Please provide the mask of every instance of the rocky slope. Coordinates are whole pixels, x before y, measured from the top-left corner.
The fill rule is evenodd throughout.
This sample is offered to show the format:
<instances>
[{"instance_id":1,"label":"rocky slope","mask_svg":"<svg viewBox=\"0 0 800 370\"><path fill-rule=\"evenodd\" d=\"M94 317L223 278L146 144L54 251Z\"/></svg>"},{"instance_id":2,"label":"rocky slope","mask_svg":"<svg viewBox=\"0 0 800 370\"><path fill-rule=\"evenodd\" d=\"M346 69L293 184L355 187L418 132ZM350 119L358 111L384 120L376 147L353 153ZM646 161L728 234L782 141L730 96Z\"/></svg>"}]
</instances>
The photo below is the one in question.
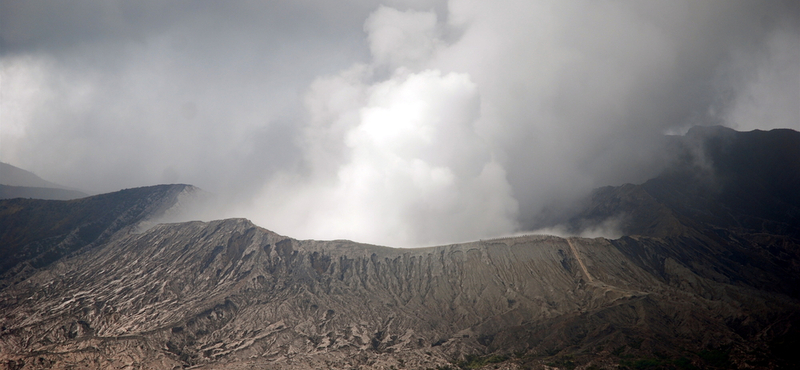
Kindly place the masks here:
<instances>
[{"instance_id":1,"label":"rocky slope","mask_svg":"<svg viewBox=\"0 0 800 370\"><path fill-rule=\"evenodd\" d=\"M132 189L80 199L67 201L58 201L34 199L18 199L0 200L0 255L4 256L0 264L0 288L22 281L39 269L47 266L65 256L84 248L91 248L106 243L116 235L121 235L150 225L156 220L166 215L180 203L181 198L189 197L200 190L190 185L161 185L152 187Z\"/></svg>"},{"instance_id":2,"label":"rocky slope","mask_svg":"<svg viewBox=\"0 0 800 370\"><path fill-rule=\"evenodd\" d=\"M759 289L777 292L800 298L800 259L797 254L800 243L800 132L789 130L738 132L722 127L695 127L674 143L678 154L676 161L659 176L639 185L628 184L618 187L607 187L596 190L588 206L568 221L574 231L609 219L616 220L621 234L649 237L661 245L659 254L688 263L710 266L701 276L716 279L710 269L723 272L725 279ZM625 237L613 243L620 245L636 245L625 249L641 248L641 244Z\"/></svg>"},{"instance_id":3,"label":"rocky slope","mask_svg":"<svg viewBox=\"0 0 800 370\"><path fill-rule=\"evenodd\" d=\"M652 240L565 239L548 236L532 236L422 249L394 249L337 241L330 242L298 241L280 236L241 220L158 225L140 234L132 234L60 261L2 292L0 299L3 316L0 350L7 362L32 368L77 366L99 368L200 366L204 368L353 368L361 365L371 368L434 368L473 354L499 354L530 365L567 361L608 366L623 357L647 358L656 353L668 359L693 361L699 366L707 365L700 354L717 350L728 363L775 366L773 341L796 334L798 300L729 281L724 271L708 278L705 265L677 260L658 253L663 246Z\"/></svg>"},{"instance_id":4,"label":"rocky slope","mask_svg":"<svg viewBox=\"0 0 800 370\"><path fill-rule=\"evenodd\" d=\"M751 207L749 199L768 199L751 189L719 207L734 216L727 218L712 208L701 217L689 210L703 210L705 205L680 207L658 193L640 184L600 190L589 208L574 218L578 222L628 214L639 232L614 240L533 235L419 249L399 249L339 241L301 241L278 235L242 219L152 225L156 216L173 207L189 188L172 186L133 189L83 203L0 201L0 232L5 250L28 267L26 274L6 273L0 293L0 363L9 369L124 368L283 369L332 368L344 369L525 368L685 368L795 368L800 362L795 352L800 340L800 261L791 196L776 195L787 213L758 213L773 206ZM64 252L48 264L39 265L30 245L44 245ZM68 230L83 230L88 225L103 225L89 238L66 237ZM661 189L680 189L680 182L670 180ZM756 224L737 221L752 216L764 221ZM68 216L87 209L82 222ZM686 189L701 199L711 193Z\"/></svg>"},{"instance_id":5,"label":"rocky slope","mask_svg":"<svg viewBox=\"0 0 800 370\"><path fill-rule=\"evenodd\" d=\"M629 256L626 249L608 240L531 236L421 249L396 249L343 242L296 241L257 227L243 219L159 225L139 234L131 234L66 259L5 290L0 297L3 317L0 351L9 360L29 368L82 366L104 368L134 366L161 368L199 365L205 368L267 367L272 368L351 368L356 366L430 368L470 354L500 353L535 360L538 356L588 361L613 358L612 351L639 357L656 353L675 359L710 350L723 350L736 361L767 361L771 348L752 341L760 336L775 337L785 334L774 325L794 323L799 304L792 297L708 279L692 271L698 268L667 257L655 269ZM644 253L658 248L643 241Z\"/></svg>"}]
</instances>

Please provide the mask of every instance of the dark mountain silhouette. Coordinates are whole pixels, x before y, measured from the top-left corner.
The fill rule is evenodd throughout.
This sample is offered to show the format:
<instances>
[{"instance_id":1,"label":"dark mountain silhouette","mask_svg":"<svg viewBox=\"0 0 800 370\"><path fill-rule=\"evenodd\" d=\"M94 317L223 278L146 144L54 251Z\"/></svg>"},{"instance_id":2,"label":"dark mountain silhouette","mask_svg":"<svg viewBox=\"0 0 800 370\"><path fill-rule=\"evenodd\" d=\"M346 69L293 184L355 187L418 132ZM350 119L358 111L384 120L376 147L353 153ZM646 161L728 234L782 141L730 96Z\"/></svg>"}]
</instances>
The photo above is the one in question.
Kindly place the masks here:
<instances>
[{"instance_id":1,"label":"dark mountain silhouette","mask_svg":"<svg viewBox=\"0 0 800 370\"><path fill-rule=\"evenodd\" d=\"M89 195L82 192L59 185L45 180L30 172L2 162L0 162L0 199L27 198L41 199L64 200L83 198Z\"/></svg>"},{"instance_id":2,"label":"dark mountain silhouette","mask_svg":"<svg viewBox=\"0 0 800 370\"><path fill-rule=\"evenodd\" d=\"M616 220L620 233L627 236L614 242L622 244L629 243L634 235L660 238L664 249L659 252L686 262L702 262L718 271L727 270L726 276L738 282L746 282L759 289L777 291L798 298L800 294L798 247L800 243L800 132L789 130L739 132L723 127L694 127L684 137L675 137L674 151L678 154L674 163L659 176L640 185L629 184L618 187L605 187L595 191L587 208L568 220L569 227L574 231L611 219Z\"/></svg>"},{"instance_id":3,"label":"dark mountain silhouette","mask_svg":"<svg viewBox=\"0 0 800 370\"><path fill-rule=\"evenodd\" d=\"M88 195L79 191L66 189L54 188L26 187L18 186L0 185L0 199L27 198L38 199L61 200L79 199L88 196Z\"/></svg>"},{"instance_id":4,"label":"dark mountain silhouette","mask_svg":"<svg viewBox=\"0 0 800 370\"><path fill-rule=\"evenodd\" d=\"M614 240L533 235L419 249L398 249L341 241L300 241L268 231L242 219L151 225L177 203L174 196L192 190L182 185L134 189L70 202L22 200L0 201L0 221L4 255L15 256L17 262L4 275L0 297L0 358L7 368L107 368L300 369L317 368L474 369L573 368L658 369L797 368L800 339L800 253L797 232L797 173L786 174L797 166L798 133L786 130L742 133L720 128L698 128L674 140L675 162L666 172L644 184L597 189L587 208L569 218L567 226L576 229L614 220L626 236ZM62 251L43 264L34 247Z\"/></svg>"},{"instance_id":5,"label":"dark mountain silhouette","mask_svg":"<svg viewBox=\"0 0 800 370\"><path fill-rule=\"evenodd\" d=\"M660 175L640 185L629 185L602 188L595 191L588 207L569 221L572 231L616 217L622 221L619 226L623 235L665 236L688 231L685 228L697 230L719 228L742 233L766 233L800 237L800 146L800 132L786 129L766 131L737 132L727 128L717 127L694 127L685 136L674 138L673 147L676 157L673 164Z\"/></svg>"},{"instance_id":6,"label":"dark mountain silhouette","mask_svg":"<svg viewBox=\"0 0 800 370\"><path fill-rule=\"evenodd\" d=\"M63 186L47 181L41 178L33 173L6 163L0 161L0 184L15 186L31 187L50 188L63 188Z\"/></svg>"},{"instance_id":7,"label":"dark mountain silhouette","mask_svg":"<svg viewBox=\"0 0 800 370\"><path fill-rule=\"evenodd\" d=\"M131 189L79 199L66 201L58 201L35 199L12 199L0 201L0 253L3 257L0 263L0 275L3 279L0 287L25 279L36 271L78 250L108 243L117 232L134 230L147 220L156 218L162 215L177 202L180 194L197 189L189 185L161 185L152 187Z\"/></svg>"}]
</instances>

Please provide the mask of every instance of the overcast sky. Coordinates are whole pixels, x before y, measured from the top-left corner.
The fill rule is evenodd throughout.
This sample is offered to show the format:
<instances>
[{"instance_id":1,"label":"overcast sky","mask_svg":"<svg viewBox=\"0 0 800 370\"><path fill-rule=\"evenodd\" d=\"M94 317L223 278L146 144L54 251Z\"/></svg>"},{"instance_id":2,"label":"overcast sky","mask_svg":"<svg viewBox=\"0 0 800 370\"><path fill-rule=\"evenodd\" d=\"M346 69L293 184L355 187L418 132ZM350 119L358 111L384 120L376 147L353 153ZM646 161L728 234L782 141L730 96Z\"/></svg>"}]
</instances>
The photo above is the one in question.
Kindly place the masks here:
<instances>
[{"instance_id":1,"label":"overcast sky","mask_svg":"<svg viewBox=\"0 0 800 370\"><path fill-rule=\"evenodd\" d=\"M248 217L261 226L295 238L341 238L397 246L416 246L492 237L519 232L543 209L577 200L594 187L644 181L659 171L661 136L685 132L692 125L719 124L741 130L784 128L800 129L800 7L796 1L445 1L294 0L290 1L60 1L0 0L0 160L33 172L50 181L95 193L160 183L191 183L218 195L228 203L223 215Z\"/></svg>"}]
</instances>

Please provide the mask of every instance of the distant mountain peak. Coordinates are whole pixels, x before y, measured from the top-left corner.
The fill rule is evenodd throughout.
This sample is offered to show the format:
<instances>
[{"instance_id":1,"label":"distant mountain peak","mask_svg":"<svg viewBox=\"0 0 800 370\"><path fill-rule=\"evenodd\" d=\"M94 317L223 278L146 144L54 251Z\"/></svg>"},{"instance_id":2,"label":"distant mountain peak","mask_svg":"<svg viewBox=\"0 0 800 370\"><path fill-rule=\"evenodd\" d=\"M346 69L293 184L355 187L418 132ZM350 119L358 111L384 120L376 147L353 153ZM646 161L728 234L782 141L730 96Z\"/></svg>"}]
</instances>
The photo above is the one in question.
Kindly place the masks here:
<instances>
[{"instance_id":1,"label":"distant mountain peak","mask_svg":"<svg viewBox=\"0 0 800 370\"><path fill-rule=\"evenodd\" d=\"M88 194L47 181L43 179L31 172L27 171L6 163L0 162L0 199L27 198L37 199L66 200L82 198L88 196Z\"/></svg>"},{"instance_id":2,"label":"distant mountain peak","mask_svg":"<svg viewBox=\"0 0 800 370\"><path fill-rule=\"evenodd\" d=\"M566 223L569 230L576 233L610 218L622 219L620 232L625 235L642 235L659 237L686 233L689 229L730 228L743 232L757 232L778 233L800 237L800 151L800 132L787 129L741 132L723 126L697 126L689 130L686 135L674 138L671 150L672 162L657 176L641 184L627 184L616 187L605 187L594 190L584 208L554 223ZM546 221L533 227L554 227Z\"/></svg>"},{"instance_id":3,"label":"distant mountain peak","mask_svg":"<svg viewBox=\"0 0 800 370\"><path fill-rule=\"evenodd\" d=\"M65 189L66 187L59 185L43 179L35 174L31 172L3 162L0 162L0 184L4 185L26 187L51 188L58 188Z\"/></svg>"}]
</instances>

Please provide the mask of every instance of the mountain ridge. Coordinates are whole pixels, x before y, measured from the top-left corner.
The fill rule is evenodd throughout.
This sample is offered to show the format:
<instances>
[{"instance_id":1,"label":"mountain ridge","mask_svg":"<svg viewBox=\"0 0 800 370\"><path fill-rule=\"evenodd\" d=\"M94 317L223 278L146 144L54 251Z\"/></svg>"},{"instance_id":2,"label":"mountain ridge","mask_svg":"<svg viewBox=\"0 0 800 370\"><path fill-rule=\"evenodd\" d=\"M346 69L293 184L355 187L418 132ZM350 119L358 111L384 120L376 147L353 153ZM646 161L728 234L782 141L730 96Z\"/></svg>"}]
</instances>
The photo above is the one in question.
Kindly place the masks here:
<instances>
[{"instance_id":1,"label":"mountain ridge","mask_svg":"<svg viewBox=\"0 0 800 370\"><path fill-rule=\"evenodd\" d=\"M198 189L190 185L159 185L159 186L130 189L84 198L64 201L33 199L16 199L0 200L0 251L5 257L0 266L0 286L6 286L27 277L31 273L79 249L103 243L122 231L129 232L148 225L147 221L161 217L178 202L180 196L188 192L194 192Z\"/></svg>"},{"instance_id":2,"label":"mountain ridge","mask_svg":"<svg viewBox=\"0 0 800 370\"><path fill-rule=\"evenodd\" d=\"M300 241L274 234L240 218L219 221L164 224L113 241L105 246L83 251L1 294L0 308L14 307L2 325L26 331L34 353L59 353L62 359L89 342L102 354L117 350L115 338L125 338L150 349L140 361L152 356L172 364L218 368L245 365L254 354L259 365L301 369L327 358L335 369L359 365L346 359L353 354L366 354L363 364L373 361L387 367L401 363L422 367L442 366L464 354L519 351L531 357L586 352L600 358L621 347L630 354L649 351L677 354L669 349L692 344L688 339L657 339L659 331L689 330L683 335L707 347L720 341L741 352L756 350L729 328L716 311L733 320L756 317L761 304L771 302L763 320L775 320L775 312L790 315L799 308L796 299L704 278L679 261L667 260L661 273L640 268L609 240L526 236L420 249L396 249L338 241ZM3 335L1 353L17 353L25 347ZM762 331L758 324L744 322L742 330ZM35 320L20 314L30 310L40 312ZM194 241L181 249L168 247ZM575 340L588 342L575 348ZM53 328L37 332L36 326ZM603 325L593 322L603 316ZM677 315L666 313L677 307ZM37 302L35 309L25 302ZM61 281L50 280L54 273Z\"/></svg>"},{"instance_id":3,"label":"mountain ridge","mask_svg":"<svg viewBox=\"0 0 800 370\"><path fill-rule=\"evenodd\" d=\"M676 142L680 156L655 183L597 189L588 207L568 220L577 229L616 217L626 234L616 239L526 235L415 249L392 248L346 241L296 240L259 227L244 219L157 223L193 186L179 185L135 189L71 202L20 200L0 201L0 225L8 225L22 210L66 217L54 209L93 201L117 212L106 218L88 211L105 222L99 237L78 242L51 263L26 270L28 275L6 274L0 292L0 362L13 369L66 368L182 368L223 369L481 368L528 369L619 368L724 369L728 368L791 369L800 363L794 349L800 342L800 246L793 227L795 202L790 185L773 181L800 181L796 176L782 176L798 135L790 134L781 156L770 156L761 145L774 133L747 149L753 134L711 128L694 130ZM30 234L45 239L32 216L0 232L0 237ZM742 182L740 188L725 189L726 175L751 177L748 170L769 174ZM741 158L756 158L752 167L738 165ZM746 148L736 157L729 148ZM769 212L773 204L785 205L776 212ZM64 230L86 225L77 221Z\"/></svg>"}]
</instances>

